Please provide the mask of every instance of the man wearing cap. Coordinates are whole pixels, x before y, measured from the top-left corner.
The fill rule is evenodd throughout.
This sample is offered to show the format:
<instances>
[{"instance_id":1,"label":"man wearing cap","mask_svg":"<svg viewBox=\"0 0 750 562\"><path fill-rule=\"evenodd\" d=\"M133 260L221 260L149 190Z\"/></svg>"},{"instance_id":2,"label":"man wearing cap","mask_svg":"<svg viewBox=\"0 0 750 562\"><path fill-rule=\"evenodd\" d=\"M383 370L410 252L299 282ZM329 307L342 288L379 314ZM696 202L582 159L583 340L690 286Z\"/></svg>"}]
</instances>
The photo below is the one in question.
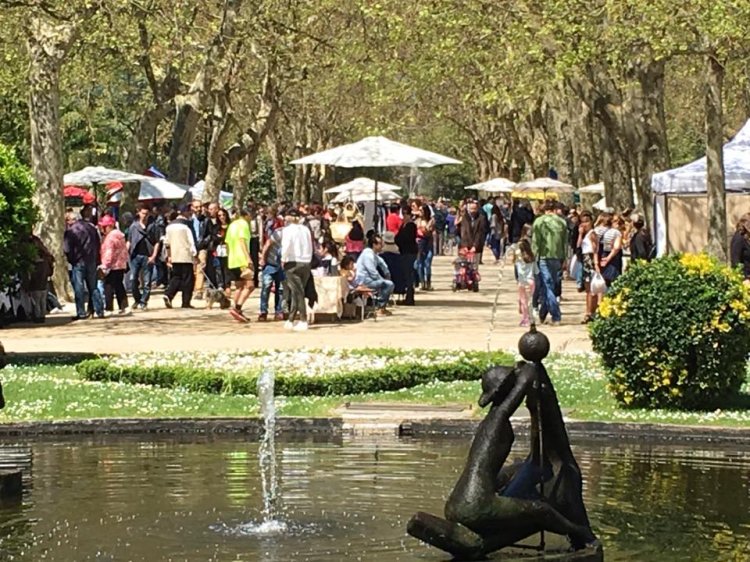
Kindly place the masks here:
<instances>
[{"instance_id":1,"label":"man wearing cap","mask_svg":"<svg viewBox=\"0 0 750 562\"><path fill-rule=\"evenodd\" d=\"M182 291L182 308L192 308L191 301L195 283L194 266L197 256L195 237L192 231L190 220L191 208L187 205L182 205L179 209L179 213L173 212L170 216L170 222L166 229L165 243L167 248L168 256L167 264L172 270L172 276L163 297L166 308L172 308L172 301L178 292Z\"/></svg>"},{"instance_id":2,"label":"man wearing cap","mask_svg":"<svg viewBox=\"0 0 750 562\"><path fill-rule=\"evenodd\" d=\"M309 328L306 319L305 288L311 275L311 264L313 253L312 233L306 226L299 224L300 213L295 208L291 208L286 211L285 221L286 225L282 232L282 242L281 257L282 265L286 278L286 285L284 289L289 305L289 316L284 325L285 329L292 329L296 331L305 331ZM295 322L297 314L299 314L299 321Z\"/></svg>"},{"instance_id":3,"label":"man wearing cap","mask_svg":"<svg viewBox=\"0 0 750 562\"><path fill-rule=\"evenodd\" d=\"M225 240L227 246L229 279L234 281L236 289L234 307L230 310L230 314L236 321L246 323L251 320L242 312L242 306L254 290L253 277L253 272L251 268L250 247L251 232L249 223L250 213L246 207L234 212L234 218L227 229Z\"/></svg>"}]
</instances>

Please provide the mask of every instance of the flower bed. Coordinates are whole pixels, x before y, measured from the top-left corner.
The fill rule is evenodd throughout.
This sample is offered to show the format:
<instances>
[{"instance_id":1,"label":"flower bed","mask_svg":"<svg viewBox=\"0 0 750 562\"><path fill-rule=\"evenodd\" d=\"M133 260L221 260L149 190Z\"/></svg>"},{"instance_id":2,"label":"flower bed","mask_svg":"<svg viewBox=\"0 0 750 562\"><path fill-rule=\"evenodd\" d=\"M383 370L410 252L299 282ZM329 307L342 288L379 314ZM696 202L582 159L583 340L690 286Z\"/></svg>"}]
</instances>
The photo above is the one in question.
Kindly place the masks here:
<instances>
[{"instance_id":1,"label":"flower bed","mask_svg":"<svg viewBox=\"0 0 750 562\"><path fill-rule=\"evenodd\" d=\"M210 353L152 353L123 355L85 361L76 366L78 371L85 379L96 381L115 381L169 387L179 387L201 392L247 395L256 393L257 378L263 370L272 369L276 376L276 394L290 396L318 396L356 394L395 390L435 381L478 380L489 365L513 363L513 358L507 353L418 351L405 351L389 349L367 349L363 350L322 350Z\"/></svg>"}]
</instances>

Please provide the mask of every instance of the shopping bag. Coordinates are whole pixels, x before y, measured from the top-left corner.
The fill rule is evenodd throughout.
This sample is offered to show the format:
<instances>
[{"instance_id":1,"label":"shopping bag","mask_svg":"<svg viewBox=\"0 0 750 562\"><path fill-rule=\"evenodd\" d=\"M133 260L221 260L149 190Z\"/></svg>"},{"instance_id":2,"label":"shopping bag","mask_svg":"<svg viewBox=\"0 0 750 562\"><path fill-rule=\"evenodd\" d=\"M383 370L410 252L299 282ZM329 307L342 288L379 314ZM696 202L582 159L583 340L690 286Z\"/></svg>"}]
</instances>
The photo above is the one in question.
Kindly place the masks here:
<instances>
[{"instance_id":1,"label":"shopping bag","mask_svg":"<svg viewBox=\"0 0 750 562\"><path fill-rule=\"evenodd\" d=\"M593 274L590 284L590 293L594 295L602 295L606 293L607 289L606 281L602 275L598 272Z\"/></svg>"}]
</instances>

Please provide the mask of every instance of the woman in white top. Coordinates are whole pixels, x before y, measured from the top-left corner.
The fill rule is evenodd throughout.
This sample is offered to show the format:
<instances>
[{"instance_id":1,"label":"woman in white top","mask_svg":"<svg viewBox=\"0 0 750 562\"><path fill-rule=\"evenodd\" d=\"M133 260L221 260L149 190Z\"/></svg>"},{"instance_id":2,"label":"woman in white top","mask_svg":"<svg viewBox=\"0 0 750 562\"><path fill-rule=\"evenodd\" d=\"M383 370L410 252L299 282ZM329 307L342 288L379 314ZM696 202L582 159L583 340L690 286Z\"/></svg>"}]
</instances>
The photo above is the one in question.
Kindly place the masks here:
<instances>
[{"instance_id":1,"label":"woman in white top","mask_svg":"<svg viewBox=\"0 0 750 562\"><path fill-rule=\"evenodd\" d=\"M598 295L592 294L591 289L591 281L595 273L600 273L599 260L599 238L593 227L593 218L590 212L584 211L580 215L578 246L580 247L582 257L583 279L586 296L586 312L582 323L587 323L591 321L595 313L598 306Z\"/></svg>"},{"instance_id":2,"label":"woman in white top","mask_svg":"<svg viewBox=\"0 0 750 562\"><path fill-rule=\"evenodd\" d=\"M621 224L618 216L607 213L603 213L601 217L605 215L604 223L608 228L600 237L601 242L599 252L600 265L604 279L609 287L622 272L623 259L622 250L622 233L620 229Z\"/></svg>"}]
</instances>

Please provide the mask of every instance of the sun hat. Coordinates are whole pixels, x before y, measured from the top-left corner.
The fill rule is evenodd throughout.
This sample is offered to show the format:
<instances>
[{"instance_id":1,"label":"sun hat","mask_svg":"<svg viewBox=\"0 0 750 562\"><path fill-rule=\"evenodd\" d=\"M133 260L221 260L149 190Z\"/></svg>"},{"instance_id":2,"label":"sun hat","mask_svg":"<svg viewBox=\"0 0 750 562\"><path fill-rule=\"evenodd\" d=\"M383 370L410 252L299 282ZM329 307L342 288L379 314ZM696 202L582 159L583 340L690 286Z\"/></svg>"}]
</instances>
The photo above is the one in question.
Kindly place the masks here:
<instances>
[{"instance_id":1,"label":"sun hat","mask_svg":"<svg viewBox=\"0 0 750 562\"><path fill-rule=\"evenodd\" d=\"M105 215L99 219L98 224L102 228L110 226L115 226L116 222L114 218L113 217L109 215Z\"/></svg>"}]
</instances>

